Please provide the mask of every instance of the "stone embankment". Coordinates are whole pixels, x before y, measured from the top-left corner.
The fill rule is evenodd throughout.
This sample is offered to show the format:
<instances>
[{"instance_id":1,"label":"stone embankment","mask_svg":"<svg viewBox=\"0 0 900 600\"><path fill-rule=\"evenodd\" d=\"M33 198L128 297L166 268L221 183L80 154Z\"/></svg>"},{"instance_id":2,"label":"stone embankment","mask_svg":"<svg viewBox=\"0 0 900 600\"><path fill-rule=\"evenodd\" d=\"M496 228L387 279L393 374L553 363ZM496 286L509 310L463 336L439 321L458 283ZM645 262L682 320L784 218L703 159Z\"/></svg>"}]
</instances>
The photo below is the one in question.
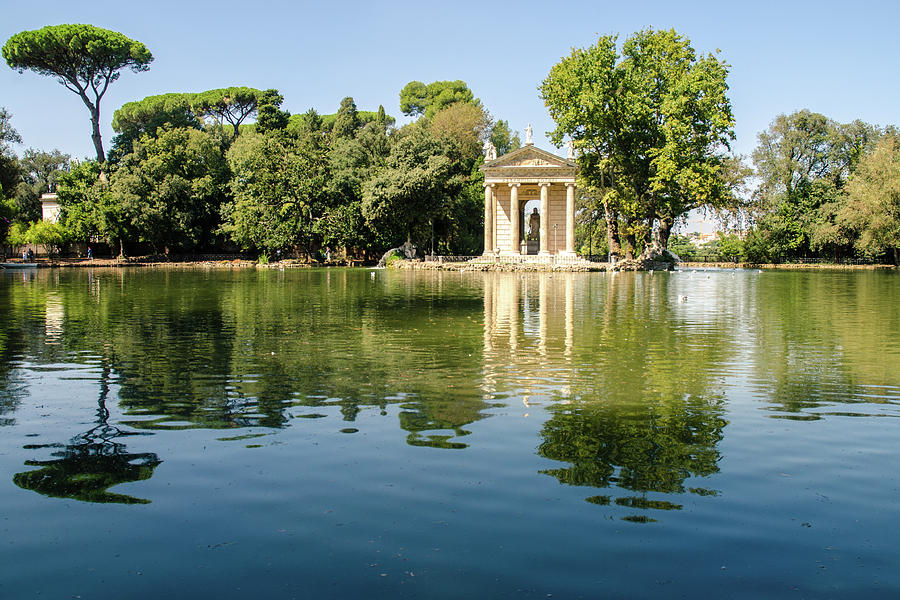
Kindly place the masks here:
<instances>
[{"instance_id":1,"label":"stone embankment","mask_svg":"<svg viewBox=\"0 0 900 600\"><path fill-rule=\"evenodd\" d=\"M453 262L406 260L396 261L390 265L393 268L411 270L431 270L465 272L586 272L671 270L671 263L647 261L621 261L613 265L608 263L592 262L585 260L571 260L556 262L513 262L481 260L477 259L464 262Z\"/></svg>"}]
</instances>

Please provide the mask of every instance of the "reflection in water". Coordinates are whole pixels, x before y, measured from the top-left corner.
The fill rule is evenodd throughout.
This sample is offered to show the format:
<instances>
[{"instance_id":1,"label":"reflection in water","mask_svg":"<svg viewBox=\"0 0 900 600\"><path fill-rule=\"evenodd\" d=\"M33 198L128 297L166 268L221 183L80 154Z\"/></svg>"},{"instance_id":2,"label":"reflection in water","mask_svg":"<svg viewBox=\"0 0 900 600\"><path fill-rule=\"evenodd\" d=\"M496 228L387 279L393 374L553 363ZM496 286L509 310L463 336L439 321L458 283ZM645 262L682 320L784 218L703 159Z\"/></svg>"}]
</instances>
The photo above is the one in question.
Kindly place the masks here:
<instances>
[{"instance_id":1,"label":"reflection in water","mask_svg":"<svg viewBox=\"0 0 900 600\"><path fill-rule=\"evenodd\" d=\"M477 357L482 340L479 323L471 317L481 313L480 287L456 285L445 294L443 272L427 278L407 273L379 273L376 279L363 270L290 272L289 278L276 270L236 275L198 272L96 271L66 273L73 282L49 294L41 290L42 335L34 335L34 354L68 361L67 354L105 355L118 383L117 399L129 428L146 430L284 428L312 417L333 416L352 424L366 408L387 414L387 406L398 405L399 425L411 445L464 449L461 438L469 434L466 426L485 417L486 404L479 393Z\"/></svg>"},{"instance_id":2,"label":"reflection in water","mask_svg":"<svg viewBox=\"0 0 900 600\"><path fill-rule=\"evenodd\" d=\"M783 418L810 419L832 414L854 414L896 414L899 394L890 356L896 356L900 313L894 289L878 278L789 275L767 277L727 273L702 278L684 274L483 273L331 271L233 273L126 271L46 272L6 279L0 291L9 318L0 327L0 425L11 425L26 384L18 380L22 358L39 363L77 362L80 355L102 356L119 383L116 400L130 429L284 429L324 417L339 432L365 431L364 411L392 418L409 445L459 450L468 447L473 426L501 405L541 419L538 455L559 463L541 471L565 484L597 488L589 502L637 511L677 508L682 502L654 494L716 494L711 486L690 481L716 473L725 421L726 378L746 376L763 409ZM53 462L32 464L63 473L66 464L117 456L126 458L108 469L136 480L155 468L155 455L132 456L114 440L126 434L102 424L76 439ZM245 440L243 435L225 435L220 440ZM80 472L104 472L95 465Z\"/></svg>"},{"instance_id":3,"label":"reflection in water","mask_svg":"<svg viewBox=\"0 0 900 600\"><path fill-rule=\"evenodd\" d=\"M685 485L688 478L717 474L719 455L717 447L725 428L723 395L713 390L718 380L715 368L728 358L721 332L689 333L669 306L668 277L642 278L627 274L600 278L570 273L547 275L485 274L484 387L485 395L521 396L527 408L549 401L550 418L542 426L538 454L569 466L541 470L564 484L605 489L615 487L632 494L614 497L604 494L587 497L588 502L642 511L680 509L682 505L647 494L681 494L715 495L715 491ZM624 516L629 521L648 522L654 519L641 514ZM706 349L701 355L683 350L692 346ZM698 335L708 337L697 345Z\"/></svg>"},{"instance_id":4,"label":"reflection in water","mask_svg":"<svg viewBox=\"0 0 900 600\"><path fill-rule=\"evenodd\" d=\"M97 426L73 438L67 445L51 445L63 449L52 454L59 458L44 461L28 460L24 464L41 468L16 474L13 478L14 483L21 488L31 490L50 497L67 498L98 503L147 504L150 500L109 492L109 488L118 484L149 479L161 461L155 453L128 453L125 444L114 440L127 436L146 435L134 432L126 432L108 423L109 413L106 405L108 369L104 368L104 380L96 414ZM31 447L35 449L43 446Z\"/></svg>"}]
</instances>

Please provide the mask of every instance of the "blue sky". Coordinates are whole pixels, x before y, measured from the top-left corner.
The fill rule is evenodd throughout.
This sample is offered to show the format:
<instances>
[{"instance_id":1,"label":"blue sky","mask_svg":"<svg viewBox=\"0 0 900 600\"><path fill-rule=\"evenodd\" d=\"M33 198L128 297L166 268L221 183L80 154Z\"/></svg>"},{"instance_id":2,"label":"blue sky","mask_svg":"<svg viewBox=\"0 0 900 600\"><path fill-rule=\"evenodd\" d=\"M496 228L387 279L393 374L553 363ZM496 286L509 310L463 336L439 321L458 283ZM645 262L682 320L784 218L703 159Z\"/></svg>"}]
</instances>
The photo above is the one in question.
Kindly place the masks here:
<instances>
[{"instance_id":1,"label":"blue sky","mask_svg":"<svg viewBox=\"0 0 900 600\"><path fill-rule=\"evenodd\" d=\"M155 2L42 0L5 3L0 22L0 44L19 31L60 23L88 23L114 30L145 43L156 58L148 73L124 72L101 102L104 146L110 147L112 113L123 103L159 93L203 90L234 85L280 89L292 114L314 108L322 114L335 112L342 97L353 96L359 109L375 110L380 103L402 123L406 121L399 112L399 92L406 82L463 79L495 117L505 119L519 132L532 122L537 145L552 149L542 134L554 126L536 90L553 65L573 47L590 46L599 35L618 33L621 40L640 28L672 28L690 38L698 52L716 52L732 66L728 84L737 122L735 150L748 155L755 146L756 136L778 114L808 108L840 121L859 119L881 125L900 124L900 34L900 3L895 1L743 2L615 2L574 0L567 2L352 2L221 1L214 3L161 0ZM93 155L88 112L77 96L49 78L29 72L19 74L2 64L0 68L0 104L13 113L12 123L25 140L16 150L58 148L79 158Z\"/></svg>"}]
</instances>

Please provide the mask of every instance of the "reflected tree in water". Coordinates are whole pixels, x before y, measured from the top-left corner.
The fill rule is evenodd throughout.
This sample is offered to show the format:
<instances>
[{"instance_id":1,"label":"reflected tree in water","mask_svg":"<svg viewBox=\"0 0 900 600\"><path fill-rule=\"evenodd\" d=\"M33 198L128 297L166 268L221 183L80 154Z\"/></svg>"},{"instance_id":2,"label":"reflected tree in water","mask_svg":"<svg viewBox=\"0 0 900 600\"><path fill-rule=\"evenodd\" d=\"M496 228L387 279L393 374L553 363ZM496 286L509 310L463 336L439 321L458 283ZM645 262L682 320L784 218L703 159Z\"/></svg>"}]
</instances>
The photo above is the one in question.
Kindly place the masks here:
<instances>
[{"instance_id":1,"label":"reflected tree in water","mask_svg":"<svg viewBox=\"0 0 900 600\"><path fill-rule=\"evenodd\" d=\"M541 471L567 485L620 489L637 494L616 497L603 494L586 498L590 503L639 510L678 510L682 505L669 499L653 498L652 494L682 494L715 495L715 491L689 485L689 479L717 474L720 456L717 446L723 437L725 404L723 393L716 391L720 363L730 360L732 346L727 338L728 324L691 331L681 325L666 278L624 274L595 281L595 289L585 290L590 304L603 309L583 317L576 327L582 340L574 364L588 366L574 369L570 394L548 408L551 418L542 426L539 455L568 465ZM653 521L645 514L624 517L635 522Z\"/></svg>"},{"instance_id":2,"label":"reflected tree in water","mask_svg":"<svg viewBox=\"0 0 900 600\"><path fill-rule=\"evenodd\" d=\"M790 278L768 273L753 280L748 293L759 307L757 320L752 332L755 339L752 361L759 376L753 380L756 395L764 400L773 418L804 421L818 420L828 415L859 416L879 414L878 404L896 403L896 395L889 392L898 385L896 360L890 351L900 337L900 290L894 273L792 273Z\"/></svg>"},{"instance_id":3,"label":"reflected tree in water","mask_svg":"<svg viewBox=\"0 0 900 600\"><path fill-rule=\"evenodd\" d=\"M434 292L439 283L397 277L374 281L366 271L296 271L288 273L270 270L215 278L198 272L71 273L89 289L71 286L64 290L65 320L64 336L66 350L106 355L119 383L119 402L129 427L140 429L234 429L254 427L283 428L304 417L336 416L346 423L356 422L363 409L374 408L385 414L389 405L402 405L400 424L411 444L456 447L444 438L465 435L464 426L482 417L485 407L475 381L478 363L453 361L449 373L438 364L448 359L448 340L453 352L469 358L481 345L478 323L467 319L475 298L445 298Z\"/></svg>"},{"instance_id":4,"label":"reflected tree in water","mask_svg":"<svg viewBox=\"0 0 900 600\"><path fill-rule=\"evenodd\" d=\"M116 440L133 435L149 435L136 432L128 432L109 424L109 412L105 405L108 392L108 368L104 364L104 373L96 417L98 423L89 430L75 437L67 445L53 445L62 449L51 454L57 458L50 460L29 460L24 464L41 468L13 475L13 481L18 486L50 497L68 498L89 502L101 503L146 504L149 500L112 492L108 489L118 484L149 479L161 461L155 453L129 453L124 443Z\"/></svg>"}]
</instances>

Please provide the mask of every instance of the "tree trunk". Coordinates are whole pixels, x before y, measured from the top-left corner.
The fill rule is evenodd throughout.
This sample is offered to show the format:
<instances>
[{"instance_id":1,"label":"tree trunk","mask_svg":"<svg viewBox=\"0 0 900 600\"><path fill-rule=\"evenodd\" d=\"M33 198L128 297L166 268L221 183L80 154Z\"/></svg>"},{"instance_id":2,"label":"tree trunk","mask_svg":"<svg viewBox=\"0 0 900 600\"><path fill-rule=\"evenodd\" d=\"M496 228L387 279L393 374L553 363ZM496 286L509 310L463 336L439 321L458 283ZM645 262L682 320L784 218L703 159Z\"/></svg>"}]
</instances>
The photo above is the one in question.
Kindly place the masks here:
<instances>
[{"instance_id":1,"label":"tree trunk","mask_svg":"<svg viewBox=\"0 0 900 600\"><path fill-rule=\"evenodd\" d=\"M895 266L900 267L900 247L894 247L893 252L894 250L894 254Z\"/></svg>"},{"instance_id":2,"label":"tree trunk","mask_svg":"<svg viewBox=\"0 0 900 600\"><path fill-rule=\"evenodd\" d=\"M120 243L120 251L119 256L123 258L125 257L124 248L124 242L122 238L121 237L119 241Z\"/></svg>"},{"instance_id":3,"label":"tree trunk","mask_svg":"<svg viewBox=\"0 0 900 600\"><path fill-rule=\"evenodd\" d=\"M621 257L621 248L619 239L618 220L618 213L606 203L604 203L604 216L606 221L607 229L609 252L610 257Z\"/></svg>"},{"instance_id":4,"label":"tree trunk","mask_svg":"<svg viewBox=\"0 0 900 600\"><path fill-rule=\"evenodd\" d=\"M674 221L671 217L664 217L659 220L659 227L657 233L657 242L661 251L663 251L667 249Z\"/></svg>"},{"instance_id":5,"label":"tree trunk","mask_svg":"<svg viewBox=\"0 0 900 600\"><path fill-rule=\"evenodd\" d=\"M105 154L103 149L99 123L100 117L99 105L90 107L92 127L92 138L97 156L97 161L101 164L106 161Z\"/></svg>"},{"instance_id":6,"label":"tree trunk","mask_svg":"<svg viewBox=\"0 0 900 600\"><path fill-rule=\"evenodd\" d=\"M636 237L629 227L629 229L625 236L625 241L626 245L625 252L625 260L633 260L636 246ZM626 226L630 225L628 222Z\"/></svg>"}]
</instances>

